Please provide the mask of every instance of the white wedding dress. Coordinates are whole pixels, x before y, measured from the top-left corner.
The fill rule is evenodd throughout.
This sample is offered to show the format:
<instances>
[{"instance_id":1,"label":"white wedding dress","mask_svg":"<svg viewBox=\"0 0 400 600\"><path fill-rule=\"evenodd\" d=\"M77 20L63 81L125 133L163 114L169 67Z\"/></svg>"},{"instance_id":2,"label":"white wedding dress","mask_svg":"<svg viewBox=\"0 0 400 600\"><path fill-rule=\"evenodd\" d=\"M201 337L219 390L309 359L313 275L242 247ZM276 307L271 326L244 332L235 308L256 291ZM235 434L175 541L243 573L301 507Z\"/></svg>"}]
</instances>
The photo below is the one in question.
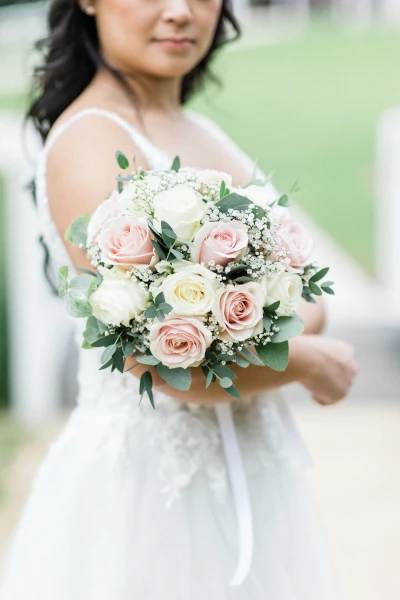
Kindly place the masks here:
<instances>
[{"instance_id":1,"label":"white wedding dress","mask_svg":"<svg viewBox=\"0 0 400 600\"><path fill-rule=\"evenodd\" d=\"M305 477L307 457L280 394L273 393L223 405L219 412L215 407L184 404L157 392L155 396L156 411L145 398L139 407L138 380L129 373L99 371L101 349L81 350L82 321L75 321L80 358L78 403L59 438L52 444L32 483L29 498L12 536L0 576L0 600L331 600L334 596L329 568ZM46 194L46 156L57 137L81 118L112 119L127 131L153 168L169 168L173 161L117 115L95 108L77 114L51 134L39 159L36 184L42 230L56 265L71 264L50 215ZM191 110L185 113L206 128L222 148L229 144L245 162L253 163L211 120Z\"/></svg>"}]
</instances>

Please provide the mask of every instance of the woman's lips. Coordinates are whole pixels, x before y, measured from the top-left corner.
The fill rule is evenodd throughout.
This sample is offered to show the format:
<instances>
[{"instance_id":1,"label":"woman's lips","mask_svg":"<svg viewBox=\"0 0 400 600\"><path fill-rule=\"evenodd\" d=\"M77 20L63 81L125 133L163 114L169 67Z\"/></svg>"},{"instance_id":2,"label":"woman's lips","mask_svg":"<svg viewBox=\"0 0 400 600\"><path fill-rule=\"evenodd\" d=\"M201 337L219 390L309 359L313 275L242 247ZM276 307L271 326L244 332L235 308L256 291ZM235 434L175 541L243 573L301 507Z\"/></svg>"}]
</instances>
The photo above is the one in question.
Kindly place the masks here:
<instances>
[{"instance_id":1,"label":"woman's lips","mask_svg":"<svg viewBox=\"0 0 400 600\"><path fill-rule=\"evenodd\" d=\"M175 50L181 51L190 49L194 43L193 40L188 39L176 40L170 38L168 39L160 39L154 40L158 43L166 50Z\"/></svg>"}]
</instances>

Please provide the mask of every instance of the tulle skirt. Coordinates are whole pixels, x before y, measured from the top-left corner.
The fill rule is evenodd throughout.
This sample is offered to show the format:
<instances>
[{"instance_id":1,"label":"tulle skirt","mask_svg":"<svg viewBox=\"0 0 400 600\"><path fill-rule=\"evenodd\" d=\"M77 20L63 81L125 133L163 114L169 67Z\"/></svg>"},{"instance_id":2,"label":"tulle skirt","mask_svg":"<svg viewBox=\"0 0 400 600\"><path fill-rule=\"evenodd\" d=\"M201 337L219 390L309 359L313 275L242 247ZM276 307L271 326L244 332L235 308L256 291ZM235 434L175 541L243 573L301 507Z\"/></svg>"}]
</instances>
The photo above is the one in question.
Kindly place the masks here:
<instances>
[{"instance_id":1,"label":"tulle skirt","mask_svg":"<svg viewBox=\"0 0 400 600\"><path fill-rule=\"evenodd\" d=\"M127 416L107 409L78 406L72 413L61 436L52 445L33 482L27 502L14 532L0 574L0 600L331 600L334 596L331 575L302 466L295 460L270 457L260 468L252 469L254 454L247 450L246 470L254 521L254 556L249 576L239 588L228 586L238 557L237 522L229 488L225 499L215 494L219 476L214 476L214 489L210 482L210 473L203 469L190 470L190 443L186 458L188 469L176 470L181 463L163 463L172 478L179 482L181 493L174 501L168 502L160 484L160 447L150 442L150 429Z\"/></svg>"}]
</instances>

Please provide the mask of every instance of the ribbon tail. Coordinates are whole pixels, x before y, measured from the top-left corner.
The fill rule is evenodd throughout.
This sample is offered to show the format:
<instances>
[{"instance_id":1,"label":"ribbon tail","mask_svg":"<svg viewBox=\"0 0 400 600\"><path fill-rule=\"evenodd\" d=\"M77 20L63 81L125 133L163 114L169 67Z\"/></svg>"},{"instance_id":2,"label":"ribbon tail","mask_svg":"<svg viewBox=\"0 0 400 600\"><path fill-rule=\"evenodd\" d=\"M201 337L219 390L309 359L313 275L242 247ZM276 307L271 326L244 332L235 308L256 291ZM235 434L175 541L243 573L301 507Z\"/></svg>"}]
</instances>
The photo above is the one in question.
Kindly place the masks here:
<instances>
[{"instance_id":1,"label":"ribbon tail","mask_svg":"<svg viewBox=\"0 0 400 600\"><path fill-rule=\"evenodd\" d=\"M239 547L239 552L238 563L234 574L230 582L230 586L240 586L245 580L249 573L253 557L254 540L253 525L253 519L251 503L243 461L237 437L230 403L223 403L216 406L216 411L222 438L223 444L232 491L235 509L238 525Z\"/></svg>"}]
</instances>

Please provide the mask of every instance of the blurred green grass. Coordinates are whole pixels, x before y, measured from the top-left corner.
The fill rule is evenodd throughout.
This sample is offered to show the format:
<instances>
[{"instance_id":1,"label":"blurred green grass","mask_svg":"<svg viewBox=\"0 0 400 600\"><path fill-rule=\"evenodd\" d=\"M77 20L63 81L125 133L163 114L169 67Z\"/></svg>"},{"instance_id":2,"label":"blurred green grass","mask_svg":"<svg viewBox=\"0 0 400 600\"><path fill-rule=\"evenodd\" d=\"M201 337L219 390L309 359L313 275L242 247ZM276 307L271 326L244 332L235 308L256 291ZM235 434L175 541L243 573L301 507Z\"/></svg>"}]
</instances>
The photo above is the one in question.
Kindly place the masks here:
<instances>
[{"instance_id":1,"label":"blurred green grass","mask_svg":"<svg viewBox=\"0 0 400 600\"><path fill-rule=\"evenodd\" d=\"M4 282L5 280L5 257L4 236L4 222L3 185L2 179L0 177L0 407L5 406L7 402L8 390L7 367L7 338L6 315L6 294Z\"/></svg>"},{"instance_id":2,"label":"blurred green grass","mask_svg":"<svg viewBox=\"0 0 400 600\"><path fill-rule=\"evenodd\" d=\"M367 269L372 272L374 263L374 155L377 119L385 109L400 102L400 78L398 74L398 60L400 56L400 32L374 29L362 34L317 21L310 27L307 34L287 43L232 50L220 55L214 68L224 81L223 91L205 93L191 105L215 119L260 165L268 173L273 172L273 182L283 191L288 191L298 179L302 191L297 200L313 217L326 230Z\"/></svg>"}]
</instances>

